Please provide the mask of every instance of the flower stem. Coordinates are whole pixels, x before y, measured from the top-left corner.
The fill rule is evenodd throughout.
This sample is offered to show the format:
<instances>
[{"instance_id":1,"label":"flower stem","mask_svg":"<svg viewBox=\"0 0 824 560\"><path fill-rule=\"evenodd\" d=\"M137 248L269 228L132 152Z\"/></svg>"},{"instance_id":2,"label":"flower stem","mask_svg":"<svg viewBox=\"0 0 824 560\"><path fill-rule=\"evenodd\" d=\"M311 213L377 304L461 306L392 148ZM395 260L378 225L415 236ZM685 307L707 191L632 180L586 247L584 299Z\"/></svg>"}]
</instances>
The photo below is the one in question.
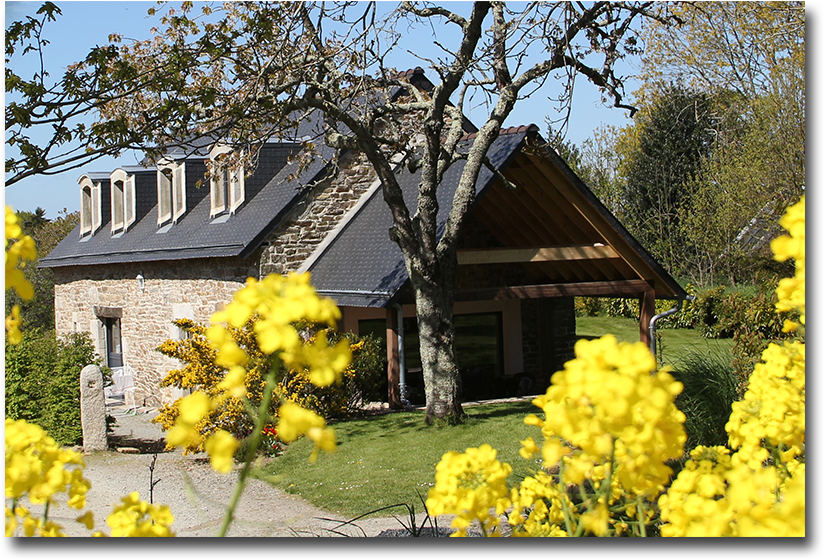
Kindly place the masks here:
<instances>
[{"instance_id":1,"label":"flower stem","mask_svg":"<svg viewBox=\"0 0 824 560\"><path fill-rule=\"evenodd\" d=\"M646 537L646 519L644 507L644 498L639 496L636 503L637 505L638 520L639 526L639 533L641 537Z\"/></svg>"},{"instance_id":2,"label":"flower stem","mask_svg":"<svg viewBox=\"0 0 824 560\"><path fill-rule=\"evenodd\" d=\"M247 449L243 464L229 504L218 534L219 537L224 537L234 518L234 514L245 486L246 481L261 442L263 429L268 419L268 413L273 397L277 367L273 366L266 376L266 386L259 407L254 429L249 437L250 444Z\"/></svg>"}]
</instances>

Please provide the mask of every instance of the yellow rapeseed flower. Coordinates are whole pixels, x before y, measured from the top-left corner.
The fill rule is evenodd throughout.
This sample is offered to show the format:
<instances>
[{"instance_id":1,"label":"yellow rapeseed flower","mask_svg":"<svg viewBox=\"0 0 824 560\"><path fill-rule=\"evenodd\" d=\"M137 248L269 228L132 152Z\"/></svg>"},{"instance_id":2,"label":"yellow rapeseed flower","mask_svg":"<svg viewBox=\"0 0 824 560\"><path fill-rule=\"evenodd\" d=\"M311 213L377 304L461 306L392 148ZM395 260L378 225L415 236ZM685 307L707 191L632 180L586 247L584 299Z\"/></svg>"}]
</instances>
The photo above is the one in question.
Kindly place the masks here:
<instances>
[{"instance_id":1,"label":"yellow rapeseed flower","mask_svg":"<svg viewBox=\"0 0 824 560\"><path fill-rule=\"evenodd\" d=\"M107 523L112 530L112 537L174 537L175 535L171 528L174 518L167 506L158 506L139 500L139 492L134 492L122 498L122 503L118 504L107 518Z\"/></svg>"},{"instance_id":2,"label":"yellow rapeseed flower","mask_svg":"<svg viewBox=\"0 0 824 560\"><path fill-rule=\"evenodd\" d=\"M631 495L657 495L668 480L672 470L664 463L668 459L680 456L686 437L683 427L684 416L674 405L674 398L683 388L665 369L656 372L655 358L643 343L620 343L611 335L590 341L580 339L575 347L576 359L567 362L563 370L553 374L548 392L532 402L543 409L545 419L540 423L545 439L542 451L545 466L550 467L561 460L565 461L565 478L568 483L579 484L591 476L593 469L615 458L617 466L613 475L625 492ZM535 420L527 420L528 424L536 424Z\"/></svg>"},{"instance_id":3,"label":"yellow rapeseed flower","mask_svg":"<svg viewBox=\"0 0 824 560\"><path fill-rule=\"evenodd\" d=\"M86 495L92 484L84 477L82 469L84 465L81 453L62 448L38 426L25 421L5 419L5 454L6 498L11 500L13 507L6 507L6 534L13 533L21 525L25 536L32 536L36 533L42 536L65 536L61 526L51 521L46 522L32 515L28 509L19 503L23 500L48 508L59 505L63 499L69 507L80 510L86 506Z\"/></svg>"},{"instance_id":4,"label":"yellow rapeseed flower","mask_svg":"<svg viewBox=\"0 0 824 560\"><path fill-rule=\"evenodd\" d=\"M776 290L778 297L776 308L780 311L799 310L801 324L805 324L805 278L806 270L805 247L805 196L802 196L798 203L788 208L785 214L779 222L790 234L784 235L772 240L771 247L777 260L782 262L791 259L795 261L795 277L781 279Z\"/></svg>"},{"instance_id":5,"label":"yellow rapeseed flower","mask_svg":"<svg viewBox=\"0 0 824 560\"><path fill-rule=\"evenodd\" d=\"M499 516L512 505L506 480L513 470L510 465L496 460L497 451L486 443L476 448L469 448L463 453L451 452L445 453L436 468L436 479L435 486L429 490L426 506L430 515L451 514L456 516L452 522L452 527L458 530L451 535L457 537L466 536L466 530L473 521L478 521L484 534L488 536L499 535ZM490 515L490 509L494 510L494 515Z\"/></svg>"},{"instance_id":6,"label":"yellow rapeseed flower","mask_svg":"<svg viewBox=\"0 0 824 560\"><path fill-rule=\"evenodd\" d=\"M223 473L230 473L233 467L233 456L240 443L229 433L224 430L219 430L206 439L204 447L210 458L211 466L215 471Z\"/></svg>"},{"instance_id":7,"label":"yellow rapeseed flower","mask_svg":"<svg viewBox=\"0 0 824 560\"><path fill-rule=\"evenodd\" d=\"M24 235L19 225L19 218L7 204L5 210L5 291L12 289L26 302L34 296L34 286L26 278L21 269L25 265L25 261L34 261L37 257L35 242L30 236ZM12 313L6 319L5 323L10 343L17 344L23 339L20 331L21 321L19 306L15 305L12 309Z\"/></svg>"}]
</instances>

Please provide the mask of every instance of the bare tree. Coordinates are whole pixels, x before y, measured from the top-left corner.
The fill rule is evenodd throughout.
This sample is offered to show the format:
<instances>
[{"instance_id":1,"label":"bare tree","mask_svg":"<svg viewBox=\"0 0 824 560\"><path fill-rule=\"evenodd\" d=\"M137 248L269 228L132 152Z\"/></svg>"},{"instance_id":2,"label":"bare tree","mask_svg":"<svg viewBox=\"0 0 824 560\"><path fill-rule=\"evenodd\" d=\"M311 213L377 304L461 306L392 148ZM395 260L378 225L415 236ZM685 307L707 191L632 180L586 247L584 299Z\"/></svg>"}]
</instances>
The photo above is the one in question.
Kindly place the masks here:
<instances>
[{"instance_id":1,"label":"bare tree","mask_svg":"<svg viewBox=\"0 0 824 560\"><path fill-rule=\"evenodd\" d=\"M89 59L77 68L110 87L97 124L109 130L138 131L150 149L204 136L229 139L253 159L256 146L269 138L286 137L303 117L320 112L325 124L323 143L339 151L355 150L368 159L382 183L382 192L395 220L390 235L401 248L416 299L428 418L460 419L459 374L455 356L453 314L458 234L475 196L475 183L500 129L518 101L537 92L549 79L560 79L562 108L570 99L575 76L583 76L622 108L622 81L613 68L620 58L637 53L635 34L643 17L668 22L667 9L649 2L539 2L508 5L502 2L466 4L466 15L431 3L404 2L389 8L379 3L229 3L196 13L189 2L161 17L162 29L150 40L111 47L118 54L100 61ZM434 88L416 88L409 74L389 65L403 34L429 32L439 50L437 56L417 56ZM439 232L437 191L445 172L459 161L464 165L444 229ZM421 171L416 207L407 206L395 172L399 159ZM484 104L488 112L473 138L467 141L464 115L467 103ZM128 68L137 81L123 79ZM317 144L306 141L307 154Z\"/></svg>"}]
</instances>

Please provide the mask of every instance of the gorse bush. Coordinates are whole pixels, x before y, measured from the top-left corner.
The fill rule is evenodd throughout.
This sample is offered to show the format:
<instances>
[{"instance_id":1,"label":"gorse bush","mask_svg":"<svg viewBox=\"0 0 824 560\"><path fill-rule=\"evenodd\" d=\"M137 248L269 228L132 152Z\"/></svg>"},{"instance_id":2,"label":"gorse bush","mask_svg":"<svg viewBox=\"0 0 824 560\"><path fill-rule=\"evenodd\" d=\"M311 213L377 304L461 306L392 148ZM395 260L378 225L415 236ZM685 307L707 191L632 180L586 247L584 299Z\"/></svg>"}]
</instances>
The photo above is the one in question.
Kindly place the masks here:
<instances>
[{"instance_id":1,"label":"gorse bush","mask_svg":"<svg viewBox=\"0 0 824 560\"><path fill-rule=\"evenodd\" d=\"M296 324L303 343L310 347L321 337L327 345L347 344L353 361L343 369L340 382L321 387L313 383L309 371L304 368L278 368L276 374L277 385L268 413L276 421L278 407L285 402L295 403L324 418L345 418L360 408L365 400L374 396L385 371L378 342L372 337L361 338L351 333L341 334L327 327L313 324ZM252 316L249 322L240 328L226 326L226 332L238 347L243 348L248 357L243 390L226 396L221 400L219 405L201 420L196 429L204 438L222 429L239 439L249 437L255 425L253 410L260 406L265 387L264 374L280 364L279 357L265 354L260 348L255 331L260 316ZM224 393L226 380L232 371L218 363L218 349L207 339L207 328L188 319L181 319L174 323L189 334L184 340L167 340L157 350L184 363L182 368L169 371L160 386L201 391L214 398ZM166 430L172 429L180 415L179 400L174 403L162 406L155 420ZM187 451L202 451L202 446L187 447Z\"/></svg>"}]
</instances>

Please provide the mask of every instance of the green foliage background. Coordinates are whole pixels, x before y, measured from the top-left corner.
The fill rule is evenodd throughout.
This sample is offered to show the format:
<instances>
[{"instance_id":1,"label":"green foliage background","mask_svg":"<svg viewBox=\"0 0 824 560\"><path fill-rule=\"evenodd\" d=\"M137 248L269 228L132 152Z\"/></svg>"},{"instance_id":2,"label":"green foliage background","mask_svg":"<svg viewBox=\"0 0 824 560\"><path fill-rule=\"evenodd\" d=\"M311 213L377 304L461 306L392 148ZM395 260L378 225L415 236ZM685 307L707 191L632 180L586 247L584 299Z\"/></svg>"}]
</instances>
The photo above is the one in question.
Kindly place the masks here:
<instances>
[{"instance_id":1,"label":"green foliage background","mask_svg":"<svg viewBox=\"0 0 824 560\"><path fill-rule=\"evenodd\" d=\"M5 355L5 417L16 420L23 419L41 426L61 445L77 445L82 443L82 431L80 411L80 373L83 367L92 364L102 365L88 333L71 334L61 339L56 339L54 331L37 329L24 331L22 342L17 345L6 344ZM104 368L104 374L110 374L108 368Z\"/></svg>"}]
</instances>

